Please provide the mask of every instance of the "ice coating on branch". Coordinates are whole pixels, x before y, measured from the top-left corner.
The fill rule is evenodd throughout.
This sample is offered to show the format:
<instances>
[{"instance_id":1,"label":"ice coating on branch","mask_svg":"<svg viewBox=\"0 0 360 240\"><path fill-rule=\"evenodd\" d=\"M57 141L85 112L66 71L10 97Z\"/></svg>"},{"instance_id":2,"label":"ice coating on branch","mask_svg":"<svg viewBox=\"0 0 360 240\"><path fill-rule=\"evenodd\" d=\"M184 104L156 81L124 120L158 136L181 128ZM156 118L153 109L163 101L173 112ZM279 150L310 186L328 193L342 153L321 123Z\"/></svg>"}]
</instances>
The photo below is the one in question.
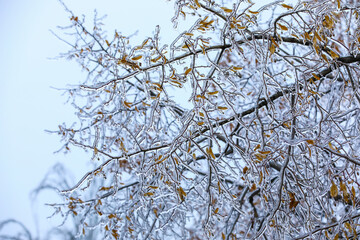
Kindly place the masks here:
<instances>
[{"instance_id":1,"label":"ice coating on branch","mask_svg":"<svg viewBox=\"0 0 360 240\"><path fill-rule=\"evenodd\" d=\"M358 8L340 1L317 1L257 3L239 1L175 0L175 28L184 18L189 27L166 45L159 40L164 33L157 25L152 36L137 44L115 31L114 36L107 36L101 29L101 20L95 19L93 28L86 28L82 20L72 14L70 29L76 38L68 55L90 73L88 79L77 89L68 92L79 117L78 124L69 128L63 125L59 128L66 152L69 146L76 146L92 152L93 169L66 191L67 204L55 205L69 216L78 216L84 230L81 234L87 236L87 231L92 231L107 239L293 239L310 237L334 239L338 235L354 236L358 229L358 191L360 118L358 109L360 105L359 82L359 56L353 53L358 50L360 36L355 26L359 23Z\"/></svg>"}]
</instances>

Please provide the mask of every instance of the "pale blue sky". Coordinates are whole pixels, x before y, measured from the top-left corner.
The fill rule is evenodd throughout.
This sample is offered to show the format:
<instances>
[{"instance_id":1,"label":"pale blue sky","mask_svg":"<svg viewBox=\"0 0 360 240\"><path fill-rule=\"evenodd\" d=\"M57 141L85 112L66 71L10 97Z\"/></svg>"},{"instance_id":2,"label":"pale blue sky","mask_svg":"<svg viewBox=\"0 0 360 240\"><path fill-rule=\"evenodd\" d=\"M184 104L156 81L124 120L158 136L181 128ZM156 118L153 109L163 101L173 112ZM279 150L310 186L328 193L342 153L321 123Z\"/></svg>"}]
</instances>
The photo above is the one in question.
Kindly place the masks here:
<instances>
[{"instance_id":1,"label":"pale blue sky","mask_svg":"<svg viewBox=\"0 0 360 240\"><path fill-rule=\"evenodd\" d=\"M66 87L67 84L76 83L85 78L85 73L81 73L81 68L72 62L61 60L50 60L59 53L66 51L67 46L52 35L49 30L56 30L56 26L69 23L68 15L57 0L0 0L0 136L0 160L1 164L0 173L0 222L11 217L21 221L31 229L33 235L37 237L29 195L30 191L35 189L49 169L57 162L63 163L74 172L75 177L74 182L86 172L88 157L79 151L74 151L69 155L58 154L54 156L53 152L61 146L57 136L45 134L44 129L56 129L57 125L65 121L70 122L74 121L73 110L70 105L64 105L65 99L61 97L61 93L49 87ZM120 0L106 0L102 1L88 0L63 0L77 15L86 14L90 22L94 8L98 9L99 15L107 14L106 27L110 31L116 28L125 35L133 34L139 28L139 40L146 36L151 36L156 24L161 24L163 34L169 37L163 41L167 41L175 36L169 34L172 26L170 19L173 13L172 4L164 0L138 0L134 1ZM40 233L55 223L45 219L52 212L42 204L57 201L56 195L49 192L44 192L35 206L37 217L40 221Z\"/></svg>"}]
</instances>

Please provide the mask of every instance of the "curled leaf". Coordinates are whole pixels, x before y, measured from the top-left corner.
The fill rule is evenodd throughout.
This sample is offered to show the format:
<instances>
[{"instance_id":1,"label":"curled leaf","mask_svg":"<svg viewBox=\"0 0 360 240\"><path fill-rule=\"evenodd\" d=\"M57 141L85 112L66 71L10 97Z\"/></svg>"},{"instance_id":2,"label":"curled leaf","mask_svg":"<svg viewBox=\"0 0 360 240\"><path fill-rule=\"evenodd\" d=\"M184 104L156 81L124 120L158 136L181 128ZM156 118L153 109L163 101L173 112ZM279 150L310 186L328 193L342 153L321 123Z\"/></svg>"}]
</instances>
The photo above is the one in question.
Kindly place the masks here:
<instances>
[{"instance_id":1,"label":"curled leaf","mask_svg":"<svg viewBox=\"0 0 360 240\"><path fill-rule=\"evenodd\" d=\"M184 73L186 77L192 70L192 68L188 68L185 72L186 73Z\"/></svg>"}]
</instances>

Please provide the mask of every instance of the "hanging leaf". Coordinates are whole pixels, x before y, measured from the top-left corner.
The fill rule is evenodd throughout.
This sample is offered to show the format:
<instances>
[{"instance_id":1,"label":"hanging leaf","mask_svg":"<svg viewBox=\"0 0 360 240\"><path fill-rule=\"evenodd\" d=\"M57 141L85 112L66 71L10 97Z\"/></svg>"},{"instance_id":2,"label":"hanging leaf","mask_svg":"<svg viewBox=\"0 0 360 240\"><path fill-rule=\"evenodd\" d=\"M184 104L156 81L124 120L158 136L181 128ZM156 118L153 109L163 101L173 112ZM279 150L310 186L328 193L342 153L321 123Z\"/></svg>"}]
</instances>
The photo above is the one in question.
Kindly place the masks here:
<instances>
[{"instance_id":1,"label":"hanging leaf","mask_svg":"<svg viewBox=\"0 0 360 240\"><path fill-rule=\"evenodd\" d=\"M215 92L209 92L206 94L210 95L214 95L218 94L218 91L213 91Z\"/></svg>"},{"instance_id":2,"label":"hanging leaf","mask_svg":"<svg viewBox=\"0 0 360 240\"><path fill-rule=\"evenodd\" d=\"M315 141L313 140L306 140L307 143L311 145L314 145L315 143Z\"/></svg>"},{"instance_id":3,"label":"hanging leaf","mask_svg":"<svg viewBox=\"0 0 360 240\"><path fill-rule=\"evenodd\" d=\"M184 201L187 194L185 192L182 187L180 187L176 190L178 190L178 194L182 202L183 201Z\"/></svg>"},{"instance_id":4,"label":"hanging leaf","mask_svg":"<svg viewBox=\"0 0 360 240\"><path fill-rule=\"evenodd\" d=\"M226 107L220 106L216 107L220 110L227 110L229 108Z\"/></svg>"},{"instance_id":5,"label":"hanging leaf","mask_svg":"<svg viewBox=\"0 0 360 240\"><path fill-rule=\"evenodd\" d=\"M280 5L288 10L293 9L293 7L289 5L285 4L282 4Z\"/></svg>"},{"instance_id":6,"label":"hanging leaf","mask_svg":"<svg viewBox=\"0 0 360 240\"><path fill-rule=\"evenodd\" d=\"M212 159L215 159L215 156L213 152L211 147L207 148L206 149L206 153L212 157Z\"/></svg>"},{"instance_id":7,"label":"hanging leaf","mask_svg":"<svg viewBox=\"0 0 360 240\"><path fill-rule=\"evenodd\" d=\"M331 197L336 198L334 197L338 196L338 189L334 182L332 180L332 184L330 189L330 193Z\"/></svg>"},{"instance_id":8,"label":"hanging leaf","mask_svg":"<svg viewBox=\"0 0 360 240\"><path fill-rule=\"evenodd\" d=\"M232 13L233 10L231 9L229 9L225 7L221 7L222 10L227 13Z\"/></svg>"},{"instance_id":9,"label":"hanging leaf","mask_svg":"<svg viewBox=\"0 0 360 240\"><path fill-rule=\"evenodd\" d=\"M151 192L150 192L148 192L143 195L145 196L151 196L155 194Z\"/></svg>"},{"instance_id":10,"label":"hanging leaf","mask_svg":"<svg viewBox=\"0 0 360 240\"><path fill-rule=\"evenodd\" d=\"M339 58L339 55L333 51L331 49L330 51L331 57L334 59Z\"/></svg>"},{"instance_id":11,"label":"hanging leaf","mask_svg":"<svg viewBox=\"0 0 360 240\"><path fill-rule=\"evenodd\" d=\"M281 30L285 31L289 29L285 26L279 23L278 22L278 26L279 26Z\"/></svg>"},{"instance_id":12,"label":"hanging leaf","mask_svg":"<svg viewBox=\"0 0 360 240\"><path fill-rule=\"evenodd\" d=\"M198 1L199 0L194 0L194 1L196 5L196 6L200 8L201 6Z\"/></svg>"},{"instance_id":13,"label":"hanging leaf","mask_svg":"<svg viewBox=\"0 0 360 240\"><path fill-rule=\"evenodd\" d=\"M234 67L236 66L232 67L232 69L236 71L244 69L241 67Z\"/></svg>"},{"instance_id":14,"label":"hanging leaf","mask_svg":"<svg viewBox=\"0 0 360 240\"><path fill-rule=\"evenodd\" d=\"M131 108L131 103L126 101L124 101L124 105L128 108Z\"/></svg>"},{"instance_id":15,"label":"hanging leaf","mask_svg":"<svg viewBox=\"0 0 360 240\"><path fill-rule=\"evenodd\" d=\"M275 53L276 49L275 45L271 43L269 50L271 54L271 55Z\"/></svg>"},{"instance_id":16,"label":"hanging leaf","mask_svg":"<svg viewBox=\"0 0 360 240\"><path fill-rule=\"evenodd\" d=\"M141 59L143 57L140 55L138 56L136 56L132 58L131 59L135 61Z\"/></svg>"}]
</instances>

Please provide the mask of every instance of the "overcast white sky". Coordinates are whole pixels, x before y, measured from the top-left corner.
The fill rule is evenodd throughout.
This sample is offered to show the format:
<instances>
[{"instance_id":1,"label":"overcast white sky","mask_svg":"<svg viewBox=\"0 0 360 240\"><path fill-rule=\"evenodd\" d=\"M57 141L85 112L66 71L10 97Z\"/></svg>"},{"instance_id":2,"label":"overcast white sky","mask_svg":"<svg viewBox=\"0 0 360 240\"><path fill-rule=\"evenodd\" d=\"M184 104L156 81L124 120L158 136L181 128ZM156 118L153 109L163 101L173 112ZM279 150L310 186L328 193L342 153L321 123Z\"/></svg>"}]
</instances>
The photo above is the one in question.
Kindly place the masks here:
<instances>
[{"instance_id":1,"label":"overcast white sky","mask_svg":"<svg viewBox=\"0 0 360 240\"><path fill-rule=\"evenodd\" d=\"M40 182L44 176L55 163L60 162L65 164L75 175L74 181L78 180L86 170L88 158L83 153L74 151L69 155L58 154L54 156L53 152L61 146L57 136L46 134L44 129L56 129L59 124L65 121L70 122L74 121L73 110L70 105L64 105L65 99L61 97L60 92L50 88L51 86L60 88L85 78L85 74L81 72L81 68L72 62L50 59L67 50L67 46L52 35L49 30L56 30L56 25L65 25L69 23L68 15L60 3L56 0L0 0L0 134L0 222L11 217L21 221L29 227L34 237L37 236L34 217L34 211L40 221L40 232L42 233L53 223L45 218L52 212L42 204L46 202L53 202L57 200L56 195L49 192L42 193L35 207L35 211L31 210L30 193ZM106 27L109 31L116 29L124 35L129 35L139 30L139 39L152 34L156 24L160 24L165 34L172 40L170 19L173 13L172 3L162 0L105 0L101 1L89 0L63 0L76 15L86 14L91 22L94 8L98 10L99 14L107 14ZM3 229L0 234L11 229Z\"/></svg>"}]
</instances>

